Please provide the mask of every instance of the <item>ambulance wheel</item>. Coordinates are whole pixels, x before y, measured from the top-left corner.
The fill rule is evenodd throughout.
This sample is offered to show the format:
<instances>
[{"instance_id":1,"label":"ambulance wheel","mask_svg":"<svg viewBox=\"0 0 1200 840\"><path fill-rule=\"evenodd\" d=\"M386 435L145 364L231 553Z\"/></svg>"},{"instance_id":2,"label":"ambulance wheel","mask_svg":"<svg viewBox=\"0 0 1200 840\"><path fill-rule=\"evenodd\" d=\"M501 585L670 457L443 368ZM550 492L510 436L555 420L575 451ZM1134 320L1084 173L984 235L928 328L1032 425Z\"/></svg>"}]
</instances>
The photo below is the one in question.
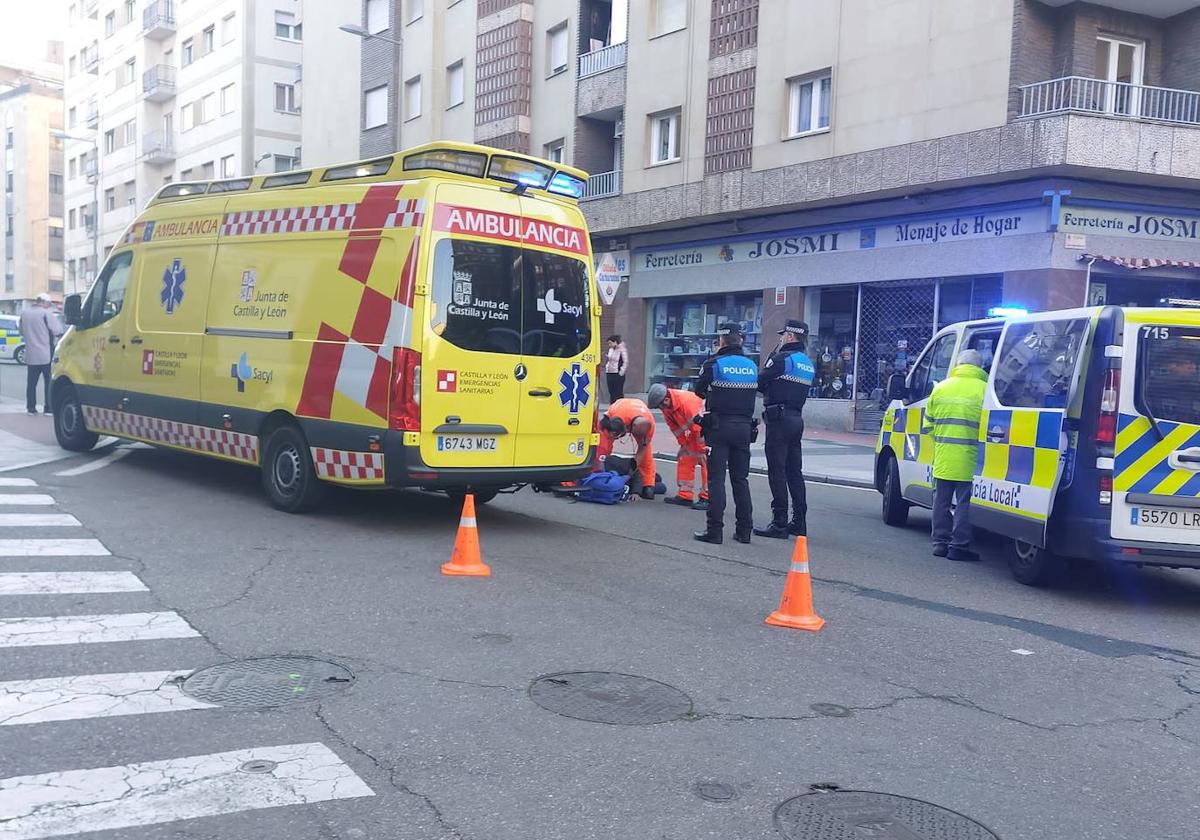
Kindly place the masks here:
<instances>
[{"instance_id":1,"label":"ambulance wheel","mask_svg":"<svg viewBox=\"0 0 1200 840\"><path fill-rule=\"evenodd\" d=\"M14 361L19 365L25 365L26 355L26 347L23 345L16 348L13 357Z\"/></svg>"},{"instance_id":2,"label":"ambulance wheel","mask_svg":"<svg viewBox=\"0 0 1200 840\"><path fill-rule=\"evenodd\" d=\"M290 513L301 513L311 510L318 505L324 494L325 486L316 476L307 444L301 432L293 426L285 425L277 428L268 437L262 465L262 481L264 490L271 504L278 509Z\"/></svg>"},{"instance_id":3,"label":"ambulance wheel","mask_svg":"<svg viewBox=\"0 0 1200 840\"><path fill-rule=\"evenodd\" d=\"M1065 567L1063 559L1044 548L1014 538L1011 542L1011 552L1009 558L1009 566L1014 578L1022 584L1038 587L1052 585L1060 579Z\"/></svg>"},{"instance_id":4,"label":"ambulance wheel","mask_svg":"<svg viewBox=\"0 0 1200 840\"><path fill-rule=\"evenodd\" d=\"M99 437L97 433L89 431L84 424L83 413L74 388L70 384L61 383L53 386L52 391L53 417L55 434L58 444L65 450L76 452L90 451L96 444Z\"/></svg>"},{"instance_id":5,"label":"ambulance wheel","mask_svg":"<svg viewBox=\"0 0 1200 840\"><path fill-rule=\"evenodd\" d=\"M884 478L882 494L882 517L885 524L895 527L904 527L907 523L910 506L902 497L900 491L900 480L896 458L888 458Z\"/></svg>"},{"instance_id":6,"label":"ambulance wheel","mask_svg":"<svg viewBox=\"0 0 1200 840\"><path fill-rule=\"evenodd\" d=\"M480 488L473 490L474 498L476 505L482 505L492 501L498 494L499 488ZM465 500L467 490L459 488L445 490L446 494L455 507L461 508Z\"/></svg>"}]
</instances>

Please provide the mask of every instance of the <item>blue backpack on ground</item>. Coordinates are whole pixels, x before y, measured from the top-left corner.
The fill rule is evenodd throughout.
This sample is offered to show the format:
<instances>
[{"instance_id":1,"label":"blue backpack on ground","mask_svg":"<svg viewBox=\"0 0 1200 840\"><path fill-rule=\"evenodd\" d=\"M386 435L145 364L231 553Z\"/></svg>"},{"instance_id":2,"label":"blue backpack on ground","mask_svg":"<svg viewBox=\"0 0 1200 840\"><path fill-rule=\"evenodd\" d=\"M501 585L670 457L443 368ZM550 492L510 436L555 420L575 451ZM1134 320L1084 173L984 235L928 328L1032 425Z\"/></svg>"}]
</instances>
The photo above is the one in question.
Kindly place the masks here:
<instances>
[{"instance_id":1,"label":"blue backpack on ground","mask_svg":"<svg viewBox=\"0 0 1200 840\"><path fill-rule=\"evenodd\" d=\"M613 505L623 502L628 498L628 485L629 477L612 471L593 472L579 481L583 489L576 495L579 500L593 503Z\"/></svg>"}]
</instances>

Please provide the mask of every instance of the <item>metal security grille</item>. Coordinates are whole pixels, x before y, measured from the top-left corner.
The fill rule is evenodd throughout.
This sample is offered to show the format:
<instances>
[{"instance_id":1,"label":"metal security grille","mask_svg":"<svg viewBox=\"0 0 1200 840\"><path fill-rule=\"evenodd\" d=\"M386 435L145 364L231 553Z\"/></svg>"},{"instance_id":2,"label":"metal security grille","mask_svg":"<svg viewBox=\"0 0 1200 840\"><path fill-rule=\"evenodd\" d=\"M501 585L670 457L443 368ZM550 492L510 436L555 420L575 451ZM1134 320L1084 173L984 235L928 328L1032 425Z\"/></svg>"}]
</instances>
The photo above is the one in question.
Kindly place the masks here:
<instances>
[{"instance_id":1,"label":"metal security grille","mask_svg":"<svg viewBox=\"0 0 1200 840\"><path fill-rule=\"evenodd\" d=\"M859 325L855 362L854 392L856 399L855 426L857 432L876 433L882 420L882 405L888 379L894 373L905 374L933 334L936 280L905 280L861 285Z\"/></svg>"},{"instance_id":2,"label":"metal security grille","mask_svg":"<svg viewBox=\"0 0 1200 840\"><path fill-rule=\"evenodd\" d=\"M759 0L713 0L710 36L710 58L757 46Z\"/></svg>"},{"instance_id":3,"label":"metal security grille","mask_svg":"<svg viewBox=\"0 0 1200 840\"><path fill-rule=\"evenodd\" d=\"M752 151L756 68L750 68L709 79L706 129L705 174L711 174L750 167Z\"/></svg>"}]
</instances>

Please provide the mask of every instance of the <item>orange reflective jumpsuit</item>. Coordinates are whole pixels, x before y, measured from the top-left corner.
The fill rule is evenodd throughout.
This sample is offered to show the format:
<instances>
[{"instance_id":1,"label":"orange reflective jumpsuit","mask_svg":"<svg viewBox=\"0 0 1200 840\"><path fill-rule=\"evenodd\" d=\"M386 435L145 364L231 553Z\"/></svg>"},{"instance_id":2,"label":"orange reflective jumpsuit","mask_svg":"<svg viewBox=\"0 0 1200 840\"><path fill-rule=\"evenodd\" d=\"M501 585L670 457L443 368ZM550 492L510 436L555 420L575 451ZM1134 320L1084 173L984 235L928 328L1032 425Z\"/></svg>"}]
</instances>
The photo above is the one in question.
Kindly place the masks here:
<instances>
[{"instance_id":1,"label":"orange reflective jumpsuit","mask_svg":"<svg viewBox=\"0 0 1200 840\"><path fill-rule=\"evenodd\" d=\"M655 467L652 449L652 442L654 435L654 418L652 412L643 401L631 398L623 398L612 403L607 411L606 416L619 418L624 422L626 430L632 430L634 420L642 416L649 421L648 435L645 441L635 438L640 446L644 443L642 455L637 464L644 486L655 487ZM600 433L600 443L596 471L603 469L602 463L612 451L615 440L606 430Z\"/></svg>"},{"instance_id":2,"label":"orange reflective jumpsuit","mask_svg":"<svg viewBox=\"0 0 1200 840\"><path fill-rule=\"evenodd\" d=\"M681 499L694 500L694 478L697 464L701 472L700 499L707 500L709 496L706 448L702 440L700 427L692 422L694 417L704 411L704 400L692 391L673 389L668 389L670 406L664 402L660 409L668 426L678 441L677 470L678 495Z\"/></svg>"}]
</instances>

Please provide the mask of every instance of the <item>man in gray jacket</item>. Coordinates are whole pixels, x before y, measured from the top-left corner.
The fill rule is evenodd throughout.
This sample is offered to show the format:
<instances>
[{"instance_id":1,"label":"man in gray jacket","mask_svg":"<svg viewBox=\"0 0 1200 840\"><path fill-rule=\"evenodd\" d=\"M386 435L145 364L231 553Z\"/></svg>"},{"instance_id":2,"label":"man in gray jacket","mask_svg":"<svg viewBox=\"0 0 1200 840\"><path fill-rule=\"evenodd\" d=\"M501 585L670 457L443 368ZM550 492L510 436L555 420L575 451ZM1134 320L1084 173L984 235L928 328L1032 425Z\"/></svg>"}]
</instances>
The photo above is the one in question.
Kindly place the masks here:
<instances>
[{"instance_id":1,"label":"man in gray jacket","mask_svg":"<svg viewBox=\"0 0 1200 840\"><path fill-rule=\"evenodd\" d=\"M56 315L50 310L51 300L48 294L42 293L37 296L34 306L23 311L20 317L20 330L25 344L27 373L27 413L37 415L36 397L38 378L44 378L44 412L49 415L52 410L50 396L50 379L51 363L56 336L60 331Z\"/></svg>"}]
</instances>

